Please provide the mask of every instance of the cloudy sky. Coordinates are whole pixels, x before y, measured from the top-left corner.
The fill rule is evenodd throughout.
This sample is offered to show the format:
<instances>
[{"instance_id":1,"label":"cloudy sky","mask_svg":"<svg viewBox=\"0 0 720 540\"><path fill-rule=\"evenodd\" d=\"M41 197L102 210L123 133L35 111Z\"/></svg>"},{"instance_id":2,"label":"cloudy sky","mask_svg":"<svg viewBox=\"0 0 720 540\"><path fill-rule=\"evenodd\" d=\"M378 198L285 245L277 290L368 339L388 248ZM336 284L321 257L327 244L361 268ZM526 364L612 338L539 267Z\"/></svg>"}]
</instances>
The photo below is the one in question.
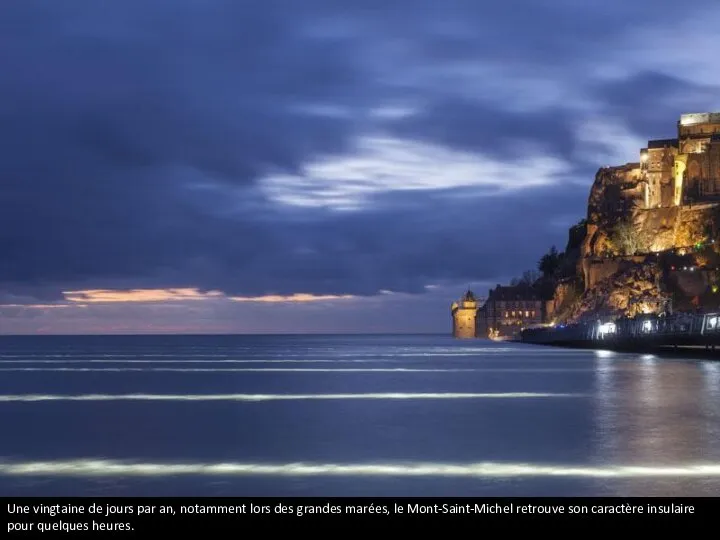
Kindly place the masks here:
<instances>
[{"instance_id":1,"label":"cloudy sky","mask_svg":"<svg viewBox=\"0 0 720 540\"><path fill-rule=\"evenodd\" d=\"M646 139L672 137L680 113L720 110L720 3L716 0L564 0L484 2L480 0L121 0L4 0L0 10L0 333L278 332L448 332L450 301L470 285L480 294L531 267L550 245L565 246L568 227L583 217L589 188L598 166L633 161Z\"/></svg>"}]
</instances>

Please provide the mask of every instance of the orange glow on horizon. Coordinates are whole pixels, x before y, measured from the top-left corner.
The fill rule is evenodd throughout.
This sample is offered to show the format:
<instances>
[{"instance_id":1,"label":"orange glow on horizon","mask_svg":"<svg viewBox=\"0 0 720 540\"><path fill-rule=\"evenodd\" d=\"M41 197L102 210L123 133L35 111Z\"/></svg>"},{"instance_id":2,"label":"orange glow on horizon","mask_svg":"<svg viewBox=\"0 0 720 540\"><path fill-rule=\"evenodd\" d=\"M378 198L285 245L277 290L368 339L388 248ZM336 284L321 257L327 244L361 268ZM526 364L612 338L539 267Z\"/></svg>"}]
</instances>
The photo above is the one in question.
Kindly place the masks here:
<instances>
[{"instance_id":1,"label":"orange glow on horizon","mask_svg":"<svg viewBox=\"0 0 720 540\"><path fill-rule=\"evenodd\" d=\"M100 289L94 290L70 291L64 292L65 298L76 306L82 303L155 303L173 301L224 299L236 302L274 303L299 303L349 299L356 298L352 295L316 295L304 293L297 293L290 295L268 295L252 297L235 296L229 297L218 291L201 292L195 288L177 288L173 289L147 289L113 290Z\"/></svg>"},{"instance_id":2,"label":"orange glow on horizon","mask_svg":"<svg viewBox=\"0 0 720 540\"><path fill-rule=\"evenodd\" d=\"M268 303L291 302L308 302L319 301L338 300L351 299L355 297L352 295L315 295L303 293L297 293L289 296L273 295L269 295L257 297L230 297L230 299L236 302L264 302Z\"/></svg>"},{"instance_id":3,"label":"orange glow on horizon","mask_svg":"<svg viewBox=\"0 0 720 540\"><path fill-rule=\"evenodd\" d=\"M217 291L201 292L194 288L173 288L171 289L142 289L120 290L107 290L103 289L78 291L68 291L63 293L66 299L72 302L104 303L133 302L156 302L190 300L201 300L213 298L223 297L223 294Z\"/></svg>"},{"instance_id":4,"label":"orange glow on horizon","mask_svg":"<svg viewBox=\"0 0 720 540\"><path fill-rule=\"evenodd\" d=\"M13 308L36 309L57 309L73 307L79 307L84 308L88 305L81 303L77 303L75 304L0 304L0 308Z\"/></svg>"}]
</instances>

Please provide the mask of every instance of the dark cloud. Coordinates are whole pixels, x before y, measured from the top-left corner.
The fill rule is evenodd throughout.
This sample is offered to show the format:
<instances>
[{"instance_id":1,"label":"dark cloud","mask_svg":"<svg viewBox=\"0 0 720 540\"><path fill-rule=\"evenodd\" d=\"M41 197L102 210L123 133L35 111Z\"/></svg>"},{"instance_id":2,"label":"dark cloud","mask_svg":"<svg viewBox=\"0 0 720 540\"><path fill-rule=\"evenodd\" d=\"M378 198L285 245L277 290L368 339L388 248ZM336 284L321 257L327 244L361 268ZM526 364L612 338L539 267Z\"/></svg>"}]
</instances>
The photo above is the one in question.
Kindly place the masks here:
<instances>
[{"instance_id":1,"label":"dark cloud","mask_svg":"<svg viewBox=\"0 0 720 540\"><path fill-rule=\"evenodd\" d=\"M651 71L645 71L624 79L612 81L602 85L598 85L595 91L600 102L604 105L606 114L623 119L631 130L642 137L649 139L673 138L677 133L674 122L684 113L711 110L717 105L720 87L701 84L691 80L686 80L676 75Z\"/></svg>"},{"instance_id":2,"label":"dark cloud","mask_svg":"<svg viewBox=\"0 0 720 540\"><path fill-rule=\"evenodd\" d=\"M593 7L566 0L541 3L529 0L492 4L474 1L336 2L328 0L247 2L171 0L130 0L111 4L88 1L47 2L24 0L0 5L0 175L0 288L51 299L63 288L195 286L239 295L304 292L323 294L373 294L382 289L419 292L430 282L482 280L517 274L532 264L550 243L564 244L572 210L581 218L594 169L575 155L576 106L563 102L527 108L503 98L503 86L556 78L564 85L590 77L587 61L637 25L672 19L682 11L678 2L609 2ZM303 174L308 162L352 152L354 137L375 131L460 150L512 165L530 147L567 163L570 172L556 178L561 185L496 195L486 186L441 192L402 191L377 194L370 205L349 214L330 209L281 207L262 190L262 178L269 174ZM660 74L647 73L590 91L580 85L575 90L600 110L625 118L637 132L659 132L692 100L711 101L710 90ZM389 104L419 106L417 116L373 121L370 110ZM544 103L543 89L530 89L528 99ZM493 87L493 95L473 95L473 88ZM498 70L512 73L508 79L492 80ZM658 106L657 117L642 104ZM556 222L557 207L568 217ZM697 1L692 10L712 4Z\"/></svg>"},{"instance_id":3,"label":"dark cloud","mask_svg":"<svg viewBox=\"0 0 720 540\"><path fill-rule=\"evenodd\" d=\"M495 105L465 98L453 98L444 97L434 101L417 115L394 123L390 128L403 136L438 142L456 148L510 161L527 157L528 145L535 147L536 151L544 151L551 155L571 159L576 146L572 129L572 114L566 110L551 108L521 113L498 109Z\"/></svg>"}]
</instances>

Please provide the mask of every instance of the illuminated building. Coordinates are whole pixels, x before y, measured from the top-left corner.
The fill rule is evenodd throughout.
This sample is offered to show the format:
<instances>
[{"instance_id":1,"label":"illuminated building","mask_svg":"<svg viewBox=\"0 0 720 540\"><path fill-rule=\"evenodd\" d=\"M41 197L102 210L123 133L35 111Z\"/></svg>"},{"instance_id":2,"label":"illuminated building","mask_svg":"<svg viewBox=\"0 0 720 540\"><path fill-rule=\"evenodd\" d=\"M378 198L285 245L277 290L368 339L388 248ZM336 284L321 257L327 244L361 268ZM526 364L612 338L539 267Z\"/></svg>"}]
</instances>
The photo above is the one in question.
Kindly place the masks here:
<instances>
[{"instance_id":1,"label":"illuminated building","mask_svg":"<svg viewBox=\"0 0 720 540\"><path fill-rule=\"evenodd\" d=\"M645 184L645 208L680 206L693 203L720 199L720 113L682 114L677 126L677 138L672 139L650 140L646 149L641 149L639 169L642 180Z\"/></svg>"},{"instance_id":2,"label":"illuminated building","mask_svg":"<svg viewBox=\"0 0 720 540\"><path fill-rule=\"evenodd\" d=\"M477 319L478 303L472 291L468 290L462 298L457 302L453 302L451 306L451 313L453 324L453 336L457 338L473 338L477 337Z\"/></svg>"},{"instance_id":3,"label":"illuminated building","mask_svg":"<svg viewBox=\"0 0 720 540\"><path fill-rule=\"evenodd\" d=\"M495 289L491 290L486 301L479 311L478 316L478 334L482 337L512 338L518 335L521 329L541 324L543 322L542 303L540 296L532 287L526 285L508 286L497 285Z\"/></svg>"}]
</instances>

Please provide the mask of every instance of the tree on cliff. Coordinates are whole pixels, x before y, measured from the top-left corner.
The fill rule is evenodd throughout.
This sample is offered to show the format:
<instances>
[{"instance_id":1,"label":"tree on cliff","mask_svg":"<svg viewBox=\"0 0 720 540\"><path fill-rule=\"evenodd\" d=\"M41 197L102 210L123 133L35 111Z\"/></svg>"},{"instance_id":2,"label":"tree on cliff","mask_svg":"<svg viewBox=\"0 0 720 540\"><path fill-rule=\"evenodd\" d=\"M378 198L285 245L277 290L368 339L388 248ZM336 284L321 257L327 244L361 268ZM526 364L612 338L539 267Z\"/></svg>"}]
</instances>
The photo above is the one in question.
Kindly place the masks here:
<instances>
[{"instance_id":1,"label":"tree on cliff","mask_svg":"<svg viewBox=\"0 0 720 540\"><path fill-rule=\"evenodd\" d=\"M619 251L621 255L629 256L635 254L640 248L640 240L633 224L632 221L626 218L617 223L613 230L610 240L617 251Z\"/></svg>"},{"instance_id":2,"label":"tree on cliff","mask_svg":"<svg viewBox=\"0 0 720 540\"><path fill-rule=\"evenodd\" d=\"M547 253L541 257L538 263L538 269L542 274L546 278L553 276L556 271L559 267L562 261L564 254L558 252L554 244Z\"/></svg>"},{"instance_id":3,"label":"tree on cliff","mask_svg":"<svg viewBox=\"0 0 720 540\"><path fill-rule=\"evenodd\" d=\"M513 286L525 286L530 287L534 286L541 276L536 271L532 270L526 270L520 278L512 278L510 285Z\"/></svg>"}]
</instances>

